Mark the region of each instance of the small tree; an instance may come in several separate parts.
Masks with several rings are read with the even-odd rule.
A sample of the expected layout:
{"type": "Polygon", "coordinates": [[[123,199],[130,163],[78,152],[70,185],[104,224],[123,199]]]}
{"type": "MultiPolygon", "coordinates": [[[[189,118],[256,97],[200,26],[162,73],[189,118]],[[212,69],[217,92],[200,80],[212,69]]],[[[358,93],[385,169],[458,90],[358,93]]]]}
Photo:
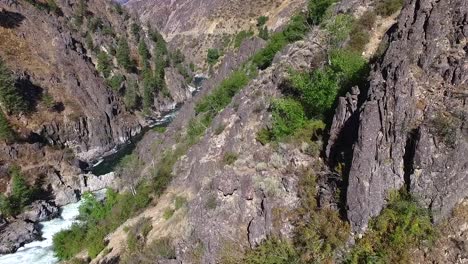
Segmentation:
{"type": "Polygon", "coordinates": [[[105,78],[107,78],[109,75],[111,71],[111,62],[109,57],[107,53],[101,50],[98,56],[98,61],[97,70],[102,73],[105,78]]]}
{"type": "Polygon", "coordinates": [[[141,60],[142,65],[145,67],[149,67],[148,59],[150,58],[150,53],[146,44],[144,40],[145,39],[141,39],[138,46],[138,50],[141,60]]]}
{"type": "Polygon", "coordinates": [[[14,132],[11,128],[7,119],[3,112],[3,111],[0,110],[0,140],[10,141],[14,139],[14,132]]]}
{"type": "Polygon", "coordinates": [[[327,9],[338,0],[310,0],[308,4],[309,21],[313,24],[316,25],[320,24],[323,20],[325,16],[327,9]]]}
{"type": "Polygon", "coordinates": [[[270,17],[264,16],[260,16],[257,20],[257,27],[261,28],[262,27],[265,25],[269,18],[270,17]]]}
{"type": "Polygon", "coordinates": [[[15,113],[20,113],[18,112],[26,111],[28,107],[24,99],[16,88],[14,79],[12,77],[11,73],[6,66],[2,59],[0,57],[0,101],[7,111],[15,113]]]}
{"type": "Polygon", "coordinates": [[[208,51],[207,58],[207,62],[211,65],[215,64],[218,60],[220,56],[220,53],[218,49],[209,49],[208,51]]]}
{"type": "Polygon", "coordinates": [[[132,61],[130,57],[130,49],[128,44],[125,38],[121,38],[119,41],[116,53],[117,63],[118,61],[119,65],[126,69],[128,71],[130,71],[134,66],[132,61]]]}
{"type": "Polygon", "coordinates": [[[267,27],[266,26],[262,28],[259,28],[259,37],[265,40],[268,40],[269,36],[269,32],[267,27]]]}
{"type": "Polygon", "coordinates": [[[136,81],[132,80],[129,80],[127,86],[125,90],[124,101],[125,104],[127,108],[132,109],[136,108],[137,101],[137,97],[136,90],[137,85],[136,81]]]}

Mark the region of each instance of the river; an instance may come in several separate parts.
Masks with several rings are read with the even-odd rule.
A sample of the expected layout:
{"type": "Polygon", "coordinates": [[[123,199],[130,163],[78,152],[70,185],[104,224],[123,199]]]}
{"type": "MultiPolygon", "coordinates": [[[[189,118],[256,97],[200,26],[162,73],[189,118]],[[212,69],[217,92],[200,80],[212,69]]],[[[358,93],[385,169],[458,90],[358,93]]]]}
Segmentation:
{"type": "MultiPolygon", "coordinates": [[[[65,205],[61,209],[60,217],[47,221],[39,223],[41,227],[41,234],[42,240],[29,243],[18,249],[16,253],[0,255],[0,264],[22,264],[26,263],[35,264],[55,264],[60,261],[54,256],[54,252],[52,246],[54,235],[61,231],[69,228],[78,221],[80,202],[65,205]]],[[[149,129],[156,127],[164,127],[171,123],[180,108],[180,104],[173,110],[163,114],[161,118],[155,119],[149,127],[145,128],[142,132],[127,143],[117,148],[113,154],[103,157],[93,164],[89,170],[97,176],[113,171],[115,167],[124,156],[130,154],[135,148],[137,143],[149,129]]],[[[194,83],[196,88],[191,87],[192,95],[194,95],[202,88],[201,84],[205,78],[201,77],[196,77],[194,83]]],[[[96,197],[100,200],[105,199],[105,190],[95,192],[96,197]]]]}

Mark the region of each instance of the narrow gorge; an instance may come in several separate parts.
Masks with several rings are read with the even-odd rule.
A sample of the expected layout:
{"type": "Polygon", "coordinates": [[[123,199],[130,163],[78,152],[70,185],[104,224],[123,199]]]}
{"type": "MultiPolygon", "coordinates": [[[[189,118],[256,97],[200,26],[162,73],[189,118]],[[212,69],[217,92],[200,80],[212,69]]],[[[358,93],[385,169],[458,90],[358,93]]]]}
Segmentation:
{"type": "Polygon", "coordinates": [[[161,263],[285,264],[296,263],[468,263],[468,95],[468,3],[464,0],[187,0],[173,1],[150,0],[0,0],[0,263],[68,263],[72,264],[161,263]]]}

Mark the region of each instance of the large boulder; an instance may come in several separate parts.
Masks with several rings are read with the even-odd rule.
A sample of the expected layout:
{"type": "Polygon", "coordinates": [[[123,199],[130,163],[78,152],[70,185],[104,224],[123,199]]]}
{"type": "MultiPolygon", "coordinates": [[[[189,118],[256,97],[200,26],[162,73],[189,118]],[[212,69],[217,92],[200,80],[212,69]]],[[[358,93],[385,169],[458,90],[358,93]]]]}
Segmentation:
{"type": "Polygon", "coordinates": [[[33,202],[30,206],[29,205],[26,209],[22,214],[18,216],[18,218],[26,221],[33,222],[38,222],[45,221],[49,220],[58,216],[59,212],[59,211],[58,207],[51,203],[43,200],[33,202]]]}
{"type": "Polygon", "coordinates": [[[1,230],[0,235],[0,254],[7,254],[15,252],[19,248],[25,244],[33,241],[40,238],[40,236],[37,224],[29,222],[23,220],[19,220],[11,223],[1,230]]]}

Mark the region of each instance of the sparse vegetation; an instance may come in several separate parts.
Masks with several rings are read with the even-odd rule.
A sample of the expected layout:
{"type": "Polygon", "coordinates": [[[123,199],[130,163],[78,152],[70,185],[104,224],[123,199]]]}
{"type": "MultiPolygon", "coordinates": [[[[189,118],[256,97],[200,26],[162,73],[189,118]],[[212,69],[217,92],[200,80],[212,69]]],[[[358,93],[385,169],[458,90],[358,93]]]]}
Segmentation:
{"type": "Polygon", "coordinates": [[[449,113],[445,113],[439,112],[431,121],[431,132],[441,138],[445,144],[451,147],[455,145],[457,137],[457,130],[460,123],[460,120],[456,117],[449,113]]]}
{"type": "Polygon", "coordinates": [[[15,134],[9,123],[9,122],[4,113],[0,109],[0,140],[3,140],[8,142],[13,140],[15,138],[15,134]]]}
{"type": "Polygon", "coordinates": [[[247,31],[243,30],[236,34],[236,35],[234,39],[234,46],[235,48],[239,48],[245,39],[247,39],[253,36],[254,34],[255,33],[251,31],[247,31]]]}
{"type": "Polygon", "coordinates": [[[377,2],[377,4],[375,10],[377,14],[386,17],[390,16],[401,9],[403,5],[404,1],[402,0],[381,0],[377,2]]]}
{"type": "Polygon", "coordinates": [[[317,25],[318,25],[324,20],[326,13],[330,6],[331,6],[338,0],[310,0],[308,3],[308,19],[312,24],[317,25]]]}
{"type": "Polygon", "coordinates": [[[113,75],[110,79],[107,80],[107,84],[115,91],[119,91],[122,86],[123,82],[125,81],[125,77],[124,76],[120,74],[115,74],[117,75],[113,75]]]}
{"type": "Polygon", "coordinates": [[[435,235],[428,211],[420,207],[414,199],[410,195],[403,192],[390,194],[390,200],[386,208],[382,211],[380,215],[371,221],[369,229],[362,239],[359,239],[349,255],[346,263],[409,263],[411,251],[422,243],[433,240],[435,235]]]}
{"type": "Polygon", "coordinates": [[[234,164],[234,163],[238,158],[238,154],[231,152],[229,152],[224,154],[223,159],[224,164],[230,165],[234,164]]]}
{"type": "Polygon", "coordinates": [[[132,71],[134,64],[130,56],[130,51],[128,43],[126,39],[125,38],[121,38],[118,43],[118,46],[116,52],[116,56],[118,64],[128,71],[132,71]]]}
{"type": "Polygon", "coordinates": [[[286,241],[274,238],[270,238],[263,243],[255,249],[250,251],[246,254],[244,258],[243,263],[250,264],[293,264],[298,263],[298,256],[296,251],[293,245],[286,241]]]}

